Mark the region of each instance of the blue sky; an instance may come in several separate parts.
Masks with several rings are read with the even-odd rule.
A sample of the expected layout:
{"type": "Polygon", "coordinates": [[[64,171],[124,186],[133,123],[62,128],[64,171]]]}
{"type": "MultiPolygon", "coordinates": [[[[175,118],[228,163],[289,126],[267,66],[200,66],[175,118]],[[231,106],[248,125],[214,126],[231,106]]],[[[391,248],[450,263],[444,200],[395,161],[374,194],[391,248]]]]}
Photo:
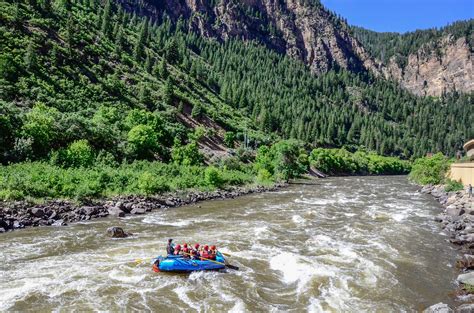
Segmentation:
{"type": "Polygon", "coordinates": [[[351,25],[355,25],[377,31],[384,31],[403,32],[442,26],[457,20],[474,18],[474,0],[320,0],[324,5],[331,10],[346,18],[351,25]]]}

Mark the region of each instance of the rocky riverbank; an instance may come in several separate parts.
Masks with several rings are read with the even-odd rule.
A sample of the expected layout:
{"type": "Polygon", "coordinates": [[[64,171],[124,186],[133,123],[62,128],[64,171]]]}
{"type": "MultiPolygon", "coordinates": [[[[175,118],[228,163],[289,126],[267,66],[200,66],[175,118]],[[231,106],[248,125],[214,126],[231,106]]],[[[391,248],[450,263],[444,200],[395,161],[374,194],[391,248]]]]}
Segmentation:
{"type": "MultiPolygon", "coordinates": [[[[449,234],[451,243],[460,247],[460,256],[456,265],[461,272],[457,279],[460,288],[457,293],[466,300],[470,301],[474,300],[474,267],[474,198],[469,198],[467,192],[463,190],[454,192],[446,192],[444,185],[429,185],[422,188],[420,192],[433,195],[444,208],[442,212],[435,217],[435,220],[441,224],[443,229],[449,234]]],[[[456,312],[474,312],[474,304],[464,304],[457,309],[456,312]]],[[[428,310],[433,307],[428,308],[425,312],[453,312],[443,303],[445,311],[428,310]]],[[[438,304],[432,307],[441,305],[438,304]]]]}
{"type": "Polygon", "coordinates": [[[273,191],[285,186],[287,184],[277,184],[271,187],[236,187],[225,190],[220,190],[209,192],[176,192],[162,195],[152,196],[122,196],[109,199],[94,200],[89,203],[80,205],[71,201],[61,200],[56,200],[48,201],[43,204],[34,204],[26,201],[8,202],[0,202],[0,233],[26,227],[47,226],[51,225],[56,226],[64,226],[69,223],[110,216],[122,217],[133,214],[144,214],[153,210],[158,209],[182,206],[208,200],[233,198],[247,194],[273,191]]]}

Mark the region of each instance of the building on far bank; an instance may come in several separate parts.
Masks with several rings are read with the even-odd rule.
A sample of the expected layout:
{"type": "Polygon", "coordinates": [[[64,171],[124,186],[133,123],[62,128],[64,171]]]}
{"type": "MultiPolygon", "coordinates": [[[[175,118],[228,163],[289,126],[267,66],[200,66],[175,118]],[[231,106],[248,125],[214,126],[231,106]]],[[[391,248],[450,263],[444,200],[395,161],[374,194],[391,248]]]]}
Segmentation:
{"type": "Polygon", "coordinates": [[[474,160],[474,139],[472,139],[465,143],[463,147],[466,152],[467,157],[471,160],[474,160]]]}
{"type": "Polygon", "coordinates": [[[462,161],[451,164],[449,176],[452,179],[460,182],[467,186],[469,184],[474,185],[474,138],[465,143],[463,147],[466,153],[468,160],[466,161],[462,161]]]}

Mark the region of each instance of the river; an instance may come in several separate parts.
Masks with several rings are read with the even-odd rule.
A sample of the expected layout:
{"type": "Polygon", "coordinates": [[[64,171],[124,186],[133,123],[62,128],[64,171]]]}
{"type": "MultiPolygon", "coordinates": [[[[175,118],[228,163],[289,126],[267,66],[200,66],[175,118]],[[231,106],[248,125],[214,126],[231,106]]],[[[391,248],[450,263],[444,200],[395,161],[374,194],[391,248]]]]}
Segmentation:
{"type": "Polygon", "coordinates": [[[450,295],[456,275],[453,265],[457,252],[445,242],[447,238],[433,218],[440,210],[439,204],[428,195],[418,193],[405,177],[340,177],[309,181],[300,181],[276,192],[249,195],[234,199],[203,202],[195,205],[156,211],[149,214],[122,219],[108,218],[73,224],[67,227],[46,227],[25,229],[0,235],[0,311],[87,311],[91,310],[116,311],[240,311],[383,312],[417,311],[438,302],[453,303],[450,295]],[[217,244],[218,248],[231,254],[230,263],[240,267],[240,271],[194,273],[189,275],[173,275],[153,272],[149,263],[136,265],[132,260],[162,255],[168,236],[180,241],[217,244]],[[120,226],[136,235],[125,239],[109,239],[104,235],[109,226],[120,226]]]}

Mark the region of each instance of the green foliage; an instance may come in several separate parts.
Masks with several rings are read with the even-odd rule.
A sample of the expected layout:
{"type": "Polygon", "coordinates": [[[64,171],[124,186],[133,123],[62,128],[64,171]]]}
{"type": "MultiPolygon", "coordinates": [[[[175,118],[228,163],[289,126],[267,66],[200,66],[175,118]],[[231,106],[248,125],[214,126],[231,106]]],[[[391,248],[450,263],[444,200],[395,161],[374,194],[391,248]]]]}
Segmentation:
{"type": "Polygon", "coordinates": [[[445,189],[446,192],[458,191],[463,190],[464,186],[461,182],[455,181],[456,180],[447,179],[445,183],[446,184],[445,189]]]}
{"type": "Polygon", "coordinates": [[[182,146],[178,143],[180,142],[175,142],[171,154],[172,160],[175,164],[188,166],[193,165],[198,165],[202,164],[203,160],[204,159],[202,155],[199,151],[198,146],[196,141],[192,141],[192,142],[182,146]]]}
{"type": "Polygon", "coordinates": [[[128,133],[127,138],[131,155],[139,159],[151,159],[154,157],[154,153],[158,151],[158,139],[156,134],[154,130],[151,126],[147,125],[140,124],[133,127],[128,133]]]}
{"type": "Polygon", "coordinates": [[[203,109],[200,103],[196,103],[193,107],[191,114],[192,117],[195,118],[201,117],[201,116],[203,113],[203,109]]]}
{"type": "Polygon", "coordinates": [[[162,192],[169,191],[170,189],[166,182],[162,177],[156,176],[148,172],[145,172],[139,176],[138,181],[138,187],[140,191],[147,195],[156,194],[162,192]]]}
{"type": "Polygon", "coordinates": [[[330,149],[318,148],[311,151],[309,158],[311,165],[322,172],[329,174],[369,174],[373,175],[390,174],[407,174],[410,170],[410,165],[408,161],[403,161],[398,158],[381,156],[374,153],[368,153],[364,151],[359,151],[352,153],[343,148],[339,149],[330,149]]]}
{"type": "Polygon", "coordinates": [[[205,171],[205,181],[209,186],[214,187],[219,187],[221,186],[223,182],[220,176],[219,171],[218,169],[212,166],[208,167],[207,167],[205,171]]]}
{"type": "Polygon", "coordinates": [[[257,178],[257,182],[261,183],[262,184],[267,184],[271,182],[272,182],[272,175],[267,169],[263,168],[262,168],[258,170],[257,178]]]}
{"type": "Polygon", "coordinates": [[[428,156],[419,158],[414,161],[409,177],[415,182],[422,185],[433,184],[440,184],[444,182],[446,173],[449,169],[450,165],[450,161],[442,153],[438,153],[432,156],[428,156]]]}
{"type": "Polygon", "coordinates": [[[33,139],[33,149],[36,154],[41,155],[46,155],[50,148],[54,146],[59,136],[59,127],[57,123],[60,114],[57,109],[48,107],[42,103],[37,103],[30,112],[26,113],[26,118],[22,128],[21,134],[25,137],[33,139]]]}
{"type": "Polygon", "coordinates": [[[122,164],[118,166],[110,166],[103,164],[85,168],[64,168],[42,162],[19,163],[8,166],[0,166],[0,200],[20,200],[27,197],[36,198],[56,198],[83,199],[117,195],[138,194],[144,194],[149,195],[179,189],[201,188],[206,190],[233,185],[249,184],[253,182],[254,175],[246,170],[229,170],[222,168],[195,166],[186,166],[145,161],[138,161],[131,164],[122,164]]]}
{"type": "Polygon", "coordinates": [[[270,147],[264,146],[260,147],[258,150],[255,162],[255,169],[264,176],[269,173],[277,180],[287,181],[292,178],[294,178],[304,173],[307,169],[307,167],[299,162],[305,158],[300,158],[300,143],[293,140],[281,140],[270,147]]]}
{"type": "Polygon", "coordinates": [[[65,167],[88,167],[92,165],[94,161],[94,153],[92,148],[87,140],[79,140],[70,144],[67,149],[61,149],[53,153],[51,157],[51,163],[58,165],[65,167]]]}
{"type": "Polygon", "coordinates": [[[235,142],[236,138],[235,133],[231,131],[227,131],[224,136],[224,143],[227,147],[232,148],[236,147],[235,146],[235,142]]]}

